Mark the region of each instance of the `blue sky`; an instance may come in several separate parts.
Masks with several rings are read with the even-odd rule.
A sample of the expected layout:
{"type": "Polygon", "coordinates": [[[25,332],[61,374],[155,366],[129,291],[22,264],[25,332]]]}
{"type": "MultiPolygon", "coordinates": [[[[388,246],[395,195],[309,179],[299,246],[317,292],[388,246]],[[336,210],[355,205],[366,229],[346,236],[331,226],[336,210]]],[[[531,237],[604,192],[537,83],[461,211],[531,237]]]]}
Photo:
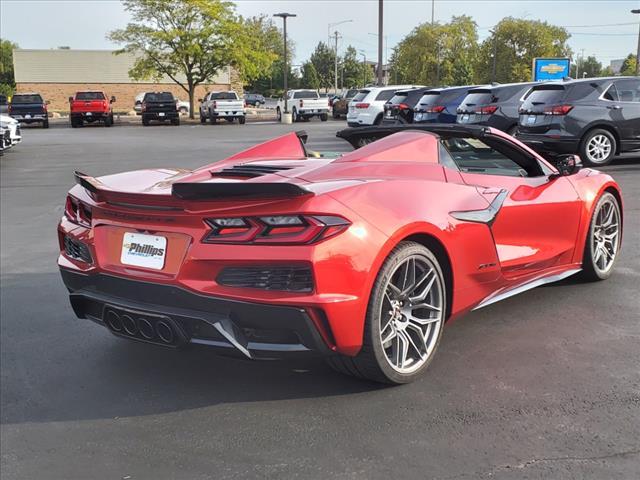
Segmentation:
{"type": "MultiPolygon", "coordinates": [[[[487,37],[489,28],[506,16],[546,21],[557,25],[568,26],[572,36],[569,42],[575,53],[584,49],[584,55],[595,55],[606,66],[612,59],[625,57],[629,53],[636,51],[639,15],[632,15],[629,10],[640,8],[640,0],[491,0],[435,0],[435,18],[439,21],[447,21],[454,15],[466,14],[472,16],[479,26],[480,39],[487,37]]],[[[108,31],[125,25],[129,18],[118,0],[59,1],[55,0],[0,0],[0,35],[19,44],[23,48],[55,48],[64,44],[77,49],[107,49],[116,47],[104,38],[108,31]]],[[[237,12],[246,16],[284,11],[298,14],[298,18],[289,20],[289,33],[296,43],[296,63],[302,63],[320,40],[326,40],[329,22],[353,20],[336,28],[343,36],[339,47],[351,44],[366,52],[368,58],[375,58],[376,52],[377,10],[377,0],[280,0],[236,0],[237,12]]],[[[431,0],[385,0],[385,29],[389,55],[393,46],[416,25],[431,20],[431,0]]]]}

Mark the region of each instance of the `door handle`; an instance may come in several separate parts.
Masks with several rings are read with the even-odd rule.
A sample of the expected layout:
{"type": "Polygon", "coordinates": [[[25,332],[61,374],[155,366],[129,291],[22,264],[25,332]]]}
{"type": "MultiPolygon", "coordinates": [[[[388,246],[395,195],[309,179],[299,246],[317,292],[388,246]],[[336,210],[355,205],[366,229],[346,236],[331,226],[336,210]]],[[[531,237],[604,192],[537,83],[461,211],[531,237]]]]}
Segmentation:
{"type": "Polygon", "coordinates": [[[615,110],[621,110],[622,108],[621,106],[617,105],[611,105],[607,106],[608,109],[615,110]]]}

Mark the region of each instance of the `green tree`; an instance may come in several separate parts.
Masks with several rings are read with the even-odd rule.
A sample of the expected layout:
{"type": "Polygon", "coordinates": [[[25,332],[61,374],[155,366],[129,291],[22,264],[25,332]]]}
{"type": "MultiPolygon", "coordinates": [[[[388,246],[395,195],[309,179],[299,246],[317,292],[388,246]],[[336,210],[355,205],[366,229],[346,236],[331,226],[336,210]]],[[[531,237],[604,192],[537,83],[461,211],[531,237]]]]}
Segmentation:
{"type": "Polygon", "coordinates": [[[476,74],[475,79],[477,83],[486,83],[492,81],[503,83],[527,81],[532,80],[532,62],[535,57],[571,57],[571,51],[567,43],[570,35],[564,28],[551,25],[545,22],[519,19],[508,17],[501,20],[494,28],[492,33],[480,46],[475,67],[476,74]],[[494,50],[496,54],[496,76],[492,79],[493,57],[494,50]]]}
{"type": "Polygon", "coordinates": [[[13,61],[13,50],[18,48],[18,45],[8,40],[0,39],[0,94],[7,96],[11,96],[15,89],[15,83],[13,61]]]}
{"type": "Polygon", "coordinates": [[[631,76],[635,75],[636,67],[636,61],[637,63],[636,55],[629,54],[625,59],[621,67],[620,74],[627,76],[631,76]]]}
{"type": "Polygon", "coordinates": [[[340,67],[342,70],[342,84],[347,88],[351,88],[359,86],[363,86],[373,81],[373,71],[361,61],[359,61],[357,51],[353,46],[349,45],[346,49],[344,54],[340,61],[339,69],[340,67]]]}
{"type": "Polygon", "coordinates": [[[194,115],[194,94],[197,86],[211,80],[223,68],[230,64],[236,69],[243,81],[258,77],[266,71],[277,56],[263,44],[263,36],[254,34],[255,21],[237,16],[232,3],[218,0],[123,0],[124,7],[131,14],[133,21],[124,28],[110,32],[106,38],[125,46],[116,53],[132,52],[137,58],[129,74],[132,79],[159,79],[166,76],[182,87],[189,96],[191,119],[194,115]]]}
{"type": "Polygon", "coordinates": [[[319,42],[314,51],[311,55],[309,60],[314,66],[320,80],[320,86],[326,90],[333,86],[334,82],[335,55],[333,49],[329,48],[328,45],[323,42],[319,42]]]}
{"type": "Polygon", "coordinates": [[[400,83],[418,83],[435,86],[469,84],[474,78],[473,65],[477,50],[477,26],[471,18],[465,15],[453,18],[448,24],[439,24],[424,23],[413,29],[394,49],[390,60],[391,78],[400,83]]]}
{"type": "Polygon", "coordinates": [[[303,64],[301,69],[302,73],[301,84],[302,87],[317,90],[320,86],[320,80],[317,72],[315,68],[314,64],[309,61],[303,64]]]}

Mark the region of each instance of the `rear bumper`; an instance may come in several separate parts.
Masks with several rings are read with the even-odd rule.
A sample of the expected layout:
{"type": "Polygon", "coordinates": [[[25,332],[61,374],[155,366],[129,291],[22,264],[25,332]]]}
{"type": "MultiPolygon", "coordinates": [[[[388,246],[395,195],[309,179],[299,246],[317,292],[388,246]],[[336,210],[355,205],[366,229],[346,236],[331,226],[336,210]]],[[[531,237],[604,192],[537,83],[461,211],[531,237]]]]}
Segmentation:
{"type": "Polygon", "coordinates": [[[139,341],[172,347],[177,347],[187,344],[201,344],[217,349],[220,353],[243,356],[253,359],[279,358],[294,355],[329,355],[333,353],[323,340],[313,321],[305,309],[292,306],[282,306],[244,302],[199,294],[174,286],[128,279],[105,274],[88,274],[60,268],[62,279],[69,292],[71,305],[76,315],[80,318],[92,320],[110,330],[115,335],[139,341]],[[167,335],[161,335],[163,329],[171,329],[170,342],[167,335]]]}
{"type": "Polygon", "coordinates": [[[22,123],[26,123],[27,124],[37,122],[44,122],[48,118],[46,113],[34,113],[28,114],[21,113],[23,114],[12,114],[11,117],[18,120],[22,123]]]}
{"type": "Polygon", "coordinates": [[[579,150],[579,139],[574,137],[554,138],[546,135],[537,134],[516,133],[516,139],[517,139],[536,151],[546,153],[566,154],[577,153],[579,150]]]}
{"type": "Polygon", "coordinates": [[[97,120],[103,119],[110,116],[112,112],[104,112],[100,111],[96,112],[94,111],[92,112],[71,112],[69,116],[73,119],[94,120],[99,119],[97,120]]]}
{"type": "Polygon", "coordinates": [[[176,109],[176,111],[164,112],[145,112],[141,114],[143,120],[166,120],[175,119],[179,117],[179,113],[176,109]],[[160,113],[164,113],[161,117],[160,113]]]}
{"type": "Polygon", "coordinates": [[[210,113],[215,117],[219,118],[240,117],[244,117],[246,112],[242,111],[214,111],[210,113]]]}

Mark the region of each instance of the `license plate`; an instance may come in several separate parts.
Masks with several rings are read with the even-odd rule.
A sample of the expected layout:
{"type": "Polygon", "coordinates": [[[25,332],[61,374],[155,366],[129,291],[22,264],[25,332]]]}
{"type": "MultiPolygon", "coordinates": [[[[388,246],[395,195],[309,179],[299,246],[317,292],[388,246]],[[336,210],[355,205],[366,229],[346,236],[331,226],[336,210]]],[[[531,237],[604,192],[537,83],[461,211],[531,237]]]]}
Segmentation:
{"type": "Polygon", "coordinates": [[[92,113],[91,112],[87,112],[86,115],[87,116],[92,116],[92,113]]]}
{"type": "Polygon", "coordinates": [[[120,260],[122,264],[143,267],[151,269],[160,270],[164,268],[167,241],[166,237],[144,234],[126,232],[123,237],[121,256],[120,260]]]}
{"type": "Polygon", "coordinates": [[[30,119],[31,117],[31,115],[30,114],[26,114],[25,117],[26,119],[30,119]]]}
{"type": "Polygon", "coordinates": [[[165,113],[164,112],[160,112],[158,115],[161,117],[164,117],[165,115],[165,113]]]}
{"type": "Polygon", "coordinates": [[[535,124],[537,119],[537,116],[535,115],[529,115],[527,119],[527,123],[530,124],[535,124]]]}
{"type": "Polygon", "coordinates": [[[462,122],[468,122],[470,119],[470,114],[463,114],[462,117],[462,122]]]}

